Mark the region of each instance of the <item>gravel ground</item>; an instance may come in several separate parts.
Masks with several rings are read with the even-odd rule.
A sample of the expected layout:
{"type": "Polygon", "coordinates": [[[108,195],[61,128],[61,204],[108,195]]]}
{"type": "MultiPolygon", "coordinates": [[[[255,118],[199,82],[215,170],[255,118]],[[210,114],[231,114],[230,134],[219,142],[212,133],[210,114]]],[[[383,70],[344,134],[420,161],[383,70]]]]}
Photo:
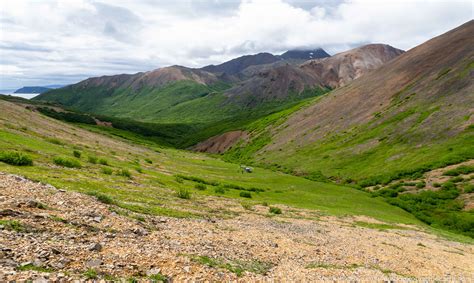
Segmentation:
{"type": "Polygon", "coordinates": [[[93,277],[121,280],[133,277],[145,281],[158,272],[173,282],[192,281],[265,281],[278,282],[340,280],[380,281],[385,280],[415,280],[422,279],[452,281],[465,281],[474,280],[474,246],[445,240],[412,227],[399,225],[401,229],[382,230],[365,228],[354,224],[358,221],[378,223],[373,219],[362,217],[340,217],[324,216],[312,211],[298,210],[282,206],[284,213],[278,216],[269,216],[267,206],[254,206],[253,210],[245,210],[238,202],[223,198],[209,198],[209,204],[217,209],[224,208],[235,212],[235,217],[227,219],[183,219],[131,214],[127,215],[115,206],[101,203],[93,197],[74,192],[64,191],[17,176],[0,173],[0,216],[3,223],[0,227],[0,281],[44,280],[62,282],[93,277]],[[13,229],[8,223],[18,221],[22,226],[13,229]]]}

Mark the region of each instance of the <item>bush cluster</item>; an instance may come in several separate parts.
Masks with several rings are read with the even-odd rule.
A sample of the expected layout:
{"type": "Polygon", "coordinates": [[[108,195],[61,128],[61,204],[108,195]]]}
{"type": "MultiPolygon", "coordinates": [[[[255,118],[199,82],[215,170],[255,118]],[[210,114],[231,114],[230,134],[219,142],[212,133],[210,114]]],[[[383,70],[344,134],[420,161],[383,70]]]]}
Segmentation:
{"type": "Polygon", "coordinates": [[[416,193],[410,193],[398,194],[403,183],[399,183],[373,193],[375,195],[385,197],[390,204],[395,205],[409,212],[422,221],[430,225],[438,226],[464,234],[474,238],[474,214],[463,211],[464,203],[456,198],[461,194],[455,183],[448,181],[440,185],[440,189],[436,191],[427,190],[416,193]]]}
{"type": "Polygon", "coordinates": [[[80,168],[82,167],[79,161],[75,159],[72,159],[67,157],[57,156],[59,157],[54,157],[53,162],[57,165],[70,168],[80,168]]]}
{"type": "Polygon", "coordinates": [[[178,190],[177,195],[180,198],[185,199],[189,199],[191,198],[191,194],[189,190],[181,188],[181,189],[178,190]]]}
{"type": "Polygon", "coordinates": [[[269,212],[273,214],[282,214],[282,210],[280,208],[276,207],[269,207],[269,212]]]}
{"type": "Polygon", "coordinates": [[[33,165],[33,161],[31,157],[30,156],[20,152],[14,151],[7,151],[3,152],[0,152],[0,161],[11,165],[20,166],[29,166],[33,165]]]}

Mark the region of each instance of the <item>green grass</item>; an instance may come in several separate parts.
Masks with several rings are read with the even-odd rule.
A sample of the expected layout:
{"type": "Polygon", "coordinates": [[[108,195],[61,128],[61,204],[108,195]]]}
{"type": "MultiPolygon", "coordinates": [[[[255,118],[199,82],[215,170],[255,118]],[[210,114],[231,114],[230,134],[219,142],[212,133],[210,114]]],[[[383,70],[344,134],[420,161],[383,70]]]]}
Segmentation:
{"type": "Polygon", "coordinates": [[[240,260],[226,261],[222,259],[205,256],[192,256],[191,259],[196,262],[209,267],[216,268],[222,268],[234,273],[238,276],[242,276],[245,271],[254,273],[259,274],[266,274],[272,266],[271,264],[259,261],[242,261],[240,260]]]}
{"type": "Polygon", "coordinates": [[[39,272],[48,273],[55,271],[49,268],[44,267],[36,266],[32,264],[25,264],[27,265],[20,266],[16,269],[19,271],[35,271],[39,272]]]}
{"type": "Polygon", "coordinates": [[[90,280],[91,279],[98,279],[98,274],[96,270],[94,269],[89,269],[83,273],[83,276],[90,280]]]}
{"type": "Polygon", "coordinates": [[[391,224],[381,223],[374,223],[359,221],[357,221],[353,223],[357,226],[367,228],[380,230],[399,229],[404,229],[403,227],[391,224]]]}
{"type": "Polygon", "coordinates": [[[362,267],[362,265],[355,264],[347,265],[342,265],[330,264],[319,262],[314,262],[309,264],[305,267],[308,269],[318,268],[331,269],[354,269],[360,267],[362,267]]]}

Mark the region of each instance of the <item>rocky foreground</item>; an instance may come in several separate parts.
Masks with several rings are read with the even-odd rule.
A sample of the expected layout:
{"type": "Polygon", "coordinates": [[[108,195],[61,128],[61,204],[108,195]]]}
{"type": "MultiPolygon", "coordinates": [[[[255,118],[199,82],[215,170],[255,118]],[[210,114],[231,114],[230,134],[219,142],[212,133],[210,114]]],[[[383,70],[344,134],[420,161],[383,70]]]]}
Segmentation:
{"type": "Polygon", "coordinates": [[[98,201],[95,197],[73,192],[61,190],[16,176],[0,173],[0,282],[34,280],[59,282],[77,280],[157,280],[178,282],[185,281],[284,281],[353,280],[373,281],[405,279],[456,280],[468,281],[474,279],[474,246],[447,240],[422,231],[419,227],[381,225],[376,220],[359,217],[340,217],[326,216],[310,211],[291,209],[284,206],[284,214],[269,217],[267,206],[260,206],[244,209],[238,202],[223,198],[211,198],[212,205],[218,210],[225,207],[235,213],[224,219],[179,219],[136,214],[98,201]]]}

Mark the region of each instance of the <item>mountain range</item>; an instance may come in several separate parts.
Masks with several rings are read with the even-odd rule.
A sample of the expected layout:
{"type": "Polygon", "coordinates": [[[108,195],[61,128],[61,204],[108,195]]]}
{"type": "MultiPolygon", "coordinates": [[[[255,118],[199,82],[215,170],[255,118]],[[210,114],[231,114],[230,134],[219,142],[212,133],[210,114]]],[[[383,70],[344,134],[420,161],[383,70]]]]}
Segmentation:
{"type": "Polygon", "coordinates": [[[79,111],[157,124],[162,123],[184,124],[190,129],[185,137],[181,137],[178,146],[187,147],[223,131],[241,128],[249,123],[276,111],[287,109],[305,99],[321,95],[333,88],[343,84],[372,70],[401,54],[401,50],[385,45],[378,44],[365,46],[329,57],[301,61],[302,55],[313,53],[312,57],[328,56],[322,49],[309,51],[289,52],[277,57],[268,53],[240,57],[216,66],[196,69],[179,66],[172,66],[130,75],[126,74],[93,78],[59,89],[46,92],[34,99],[55,102],[79,111]]]}

